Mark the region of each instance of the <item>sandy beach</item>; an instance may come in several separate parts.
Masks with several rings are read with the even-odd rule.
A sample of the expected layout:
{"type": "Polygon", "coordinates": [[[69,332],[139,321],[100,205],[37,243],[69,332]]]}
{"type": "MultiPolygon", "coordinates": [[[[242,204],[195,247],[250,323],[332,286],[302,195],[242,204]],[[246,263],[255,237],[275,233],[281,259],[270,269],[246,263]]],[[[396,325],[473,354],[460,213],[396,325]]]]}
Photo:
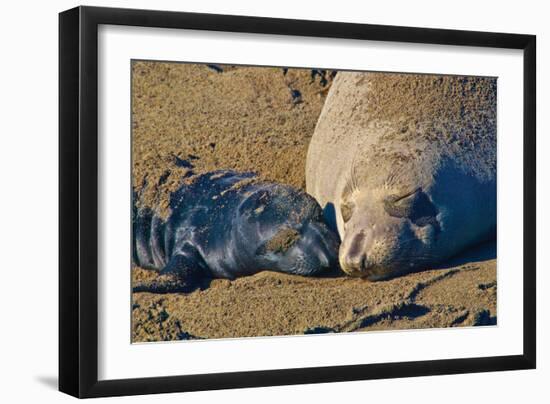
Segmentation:
{"type": "MultiPolygon", "coordinates": [[[[310,69],[261,68],[233,66],[213,66],[177,63],[157,63],[137,61],[132,64],[133,187],[142,194],[142,202],[160,213],[167,213],[169,193],[178,188],[188,169],[176,163],[193,156],[194,171],[200,173],[221,169],[256,172],[261,178],[305,189],[305,164],[308,145],[331,83],[331,74],[313,75],[310,69]]],[[[372,282],[335,273],[316,278],[307,278],[266,271],[232,281],[221,279],[205,281],[200,290],[185,294],[132,293],[132,342],[162,341],[201,338],[219,338],[418,328],[433,328],[497,324],[496,247],[493,243],[477,247],[438,267],[386,281],[372,282]]],[[[134,267],[131,274],[134,281],[155,277],[155,272],[134,267]]]]}

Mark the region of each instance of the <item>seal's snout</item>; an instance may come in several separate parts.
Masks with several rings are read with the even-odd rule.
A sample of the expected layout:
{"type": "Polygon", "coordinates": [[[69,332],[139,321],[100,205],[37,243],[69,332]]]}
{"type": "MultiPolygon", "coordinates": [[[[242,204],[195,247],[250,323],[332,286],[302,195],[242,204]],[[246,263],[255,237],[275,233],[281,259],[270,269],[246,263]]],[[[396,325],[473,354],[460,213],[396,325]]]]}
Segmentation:
{"type": "Polygon", "coordinates": [[[303,230],[300,248],[309,255],[315,257],[318,261],[320,269],[326,269],[336,264],[339,244],[337,236],[327,226],[322,223],[308,223],[303,230]]]}
{"type": "Polygon", "coordinates": [[[343,263],[340,264],[344,272],[351,276],[364,276],[365,272],[366,254],[362,253],[356,255],[350,256],[348,255],[343,257],[343,263]]]}
{"type": "Polygon", "coordinates": [[[304,275],[310,275],[322,273],[336,266],[338,254],[339,240],[336,234],[329,229],[324,223],[314,221],[305,224],[300,230],[300,235],[299,239],[286,253],[283,259],[279,260],[281,264],[289,265],[292,269],[288,272],[304,275]]]}
{"type": "Polygon", "coordinates": [[[351,276],[364,276],[367,264],[366,247],[367,238],[364,232],[362,231],[354,234],[350,241],[348,241],[342,245],[339,256],[340,266],[344,272],[351,276]]]}
{"type": "Polygon", "coordinates": [[[396,244],[393,237],[381,236],[378,232],[363,230],[355,232],[349,232],[344,239],[339,254],[339,260],[341,269],[347,274],[354,277],[362,277],[371,280],[378,280],[386,278],[391,275],[394,270],[393,262],[396,244]]]}
{"type": "Polygon", "coordinates": [[[366,255],[365,252],[365,234],[362,231],[353,237],[350,243],[342,248],[340,256],[340,265],[343,271],[352,276],[362,276],[365,268],[366,255]]]}

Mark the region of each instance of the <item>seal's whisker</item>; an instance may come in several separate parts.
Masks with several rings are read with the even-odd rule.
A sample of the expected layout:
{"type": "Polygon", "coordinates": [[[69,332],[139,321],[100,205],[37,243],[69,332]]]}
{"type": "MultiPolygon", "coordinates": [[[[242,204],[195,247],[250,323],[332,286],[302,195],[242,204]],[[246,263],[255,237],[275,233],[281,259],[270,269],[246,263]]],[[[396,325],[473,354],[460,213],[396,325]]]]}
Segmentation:
{"type": "Polygon", "coordinates": [[[353,155],[352,161],[351,164],[351,169],[350,178],[351,176],[352,189],[354,192],[358,190],[359,189],[358,185],[357,176],[357,151],[355,151],[353,155]]]}

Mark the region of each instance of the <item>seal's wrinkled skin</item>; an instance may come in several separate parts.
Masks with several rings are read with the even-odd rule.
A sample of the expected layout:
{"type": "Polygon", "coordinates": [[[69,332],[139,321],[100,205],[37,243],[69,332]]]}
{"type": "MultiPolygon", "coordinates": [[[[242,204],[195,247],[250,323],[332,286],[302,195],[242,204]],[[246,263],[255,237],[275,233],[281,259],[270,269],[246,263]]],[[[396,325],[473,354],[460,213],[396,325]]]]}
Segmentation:
{"type": "Polygon", "coordinates": [[[135,264],[147,269],[159,270],[159,275],[154,282],[134,284],[134,292],[145,291],[161,293],[186,292],[195,289],[202,278],[224,278],[231,279],[265,270],[271,270],[307,276],[321,273],[337,264],[338,236],[323,223],[322,210],[315,200],[304,192],[285,185],[260,181],[251,173],[238,173],[230,171],[216,171],[187,179],[185,184],[170,196],[170,212],[167,218],[162,218],[150,209],[137,207],[134,199],[133,232],[133,259],[135,264]]]}
{"type": "Polygon", "coordinates": [[[328,95],[309,147],[306,168],[307,192],[314,196],[324,209],[327,222],[338,231],[342,242],[339,254],[340,267],[349,275],[378,280],[399,275],[440,262],[468,247],[496,236],[496,78],[400,74],[339,72],[328,95]]]}

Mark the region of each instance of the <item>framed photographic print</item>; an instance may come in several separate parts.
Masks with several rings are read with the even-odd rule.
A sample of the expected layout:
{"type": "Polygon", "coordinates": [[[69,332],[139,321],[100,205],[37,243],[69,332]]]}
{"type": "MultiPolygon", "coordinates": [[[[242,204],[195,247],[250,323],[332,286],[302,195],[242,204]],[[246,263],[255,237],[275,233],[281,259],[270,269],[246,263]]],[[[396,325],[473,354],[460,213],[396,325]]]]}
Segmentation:
{"type": "Polygon", "coordinates": [[[80,7],[60,13],[60,332],[59,390],[78,397],[94,397],[535,368],[535,315],[535,36],[525,35],[157,11],[80,7]]]}

